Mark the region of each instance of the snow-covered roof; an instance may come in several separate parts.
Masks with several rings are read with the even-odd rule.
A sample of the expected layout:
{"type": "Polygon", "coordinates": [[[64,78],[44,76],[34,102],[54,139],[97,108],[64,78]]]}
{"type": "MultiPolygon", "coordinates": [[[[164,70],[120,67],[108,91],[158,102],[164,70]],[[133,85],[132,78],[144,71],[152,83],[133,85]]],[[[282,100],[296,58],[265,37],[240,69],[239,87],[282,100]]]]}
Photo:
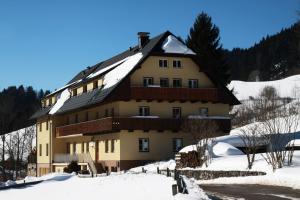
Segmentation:
{"type": "Polygon", "coordinates": [[[190,54],[195,55],[195,53],[184,44],[180,41],[174,36],[173,35],[169,35],[165,40],[162,46],[162,50],[163,49],[165,53],[175,53],[186,54],[190,54]]]}

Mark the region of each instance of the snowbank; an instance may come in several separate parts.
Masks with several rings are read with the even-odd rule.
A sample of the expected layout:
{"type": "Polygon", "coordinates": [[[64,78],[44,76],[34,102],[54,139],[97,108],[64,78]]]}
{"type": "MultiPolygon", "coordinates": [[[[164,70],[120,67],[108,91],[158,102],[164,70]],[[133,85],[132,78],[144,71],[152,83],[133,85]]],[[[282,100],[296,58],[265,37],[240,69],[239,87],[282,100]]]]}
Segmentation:
{"type": "Polygon", "coordinates": [[[226,156],[239,155],[243,155],[245,154],[238,149],[231,145],[227,143],[221,142],[219,142],[213,146],[213,153],[217,156],[226,156]]]}
{"type": "Polygon", "coordinates": [[[143,168],[148,172],[157,172],[157,168],[158,166],[160,170],[166,170],[168,167],[170,170],[174,170],[176,165],[175,160],[172,159],[168,161],[161,161],[148,164],[147,165],[134,168],[130,169],[129,172],[135,172],[137,173],[142,172],[142,168],[143,168]]]}
{"type": "Polygon", "coordinates": [[[175,37],[171,35],[167,37],[162,46],[162,50],[163,49],[165,53],[178,53],[187,54],[191,54],[195,55],[195,53],[184,44],[175,37]]]}
{"type": "Polygon", "coordinates": [[[244,100],[249,99],[249,96],[255,97],[259,95],[263,88],[267,86],[272,86],[276,88],[279,93],[280,96],[283,97],[299,98],[300,90],[300,75],[296,75],[283,79],[274,81],[260,82],[253,82],[235,81],[231,81],[231,82],[228,86],[229,90],[234,89],[235,96],[240,100],[244,100]]]}
{"type": "MultiPolygon", "coordinates": [[[[151,173],[152,174],[141,173],[137,174],[129,173],[123,174],[114,174],[107,176],[92,178],[80,178],[76,176],[71,176],[67,179],[60,181],[44,181],[43,183],[20,189],[13,189],[2,191],[0,193],[0,199],[24,199],[38,200],[43,198],[43,200],[64,199],[80,200],[85,199],[91,199],[97,197],[105,199],[116,200],[122,199],[141,200],[139,199],[148,200],[158,199],[165,200],[171,200],[178,199],[176,200],[197,199],[208,199],[207,197],[195,182],[190,182],[186,180],[190,194],[182,195],[183,194],[172,195],[172,185],[176,183],[173,178],[151,173]]],[[[54,180],[61,180],[61,176],[57,174],[52,174],[52,177],[55,177],[54,180]]],[[[50,175],[47,180],[52,180],[50,175]]]]}

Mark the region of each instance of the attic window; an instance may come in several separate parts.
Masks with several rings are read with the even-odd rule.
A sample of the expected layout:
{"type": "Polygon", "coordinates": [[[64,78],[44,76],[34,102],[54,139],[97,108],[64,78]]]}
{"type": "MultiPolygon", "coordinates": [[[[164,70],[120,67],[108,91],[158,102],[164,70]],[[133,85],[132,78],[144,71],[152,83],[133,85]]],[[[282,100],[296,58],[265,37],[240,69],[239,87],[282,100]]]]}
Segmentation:
{"type": "Polygon", "coordinates": [[[181,62],[180,60],[173,60],[173,68],[181,68],[182,67],[181,62]]]}
{"type": "Polygon", "coordinates": [[[165,59],[159,59],[159,67],[166,68],[168,67],[168,61],[165,59]]]}

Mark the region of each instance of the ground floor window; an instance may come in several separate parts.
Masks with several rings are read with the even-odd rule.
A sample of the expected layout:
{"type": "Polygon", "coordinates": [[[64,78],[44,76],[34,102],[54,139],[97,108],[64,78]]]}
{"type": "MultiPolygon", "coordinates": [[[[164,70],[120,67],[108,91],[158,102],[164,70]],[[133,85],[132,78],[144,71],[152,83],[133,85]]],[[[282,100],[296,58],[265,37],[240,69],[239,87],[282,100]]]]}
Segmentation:
{"type": "Polygon", "coordinates": [[[178,152],[182,149],[183,145],[183,139],[181,138],[173,138],[173,152],[178,152]]]}
{"type": "Polygon", "coordinates": [[[108,153],[109,151],[109,140],[105,140],[105,153],[108,153]]]}
{"type": "Polygon", "coordinates": [[[149,152],[149,138],[139,138],[139,151],[142,152],[149,152]]]}
{"type": "Polygon", "coordinates": [[[149,116],[150,114],[150,108],[146,106],[142,106],[140,107],[139,108],[139,116],[149,116]]]}

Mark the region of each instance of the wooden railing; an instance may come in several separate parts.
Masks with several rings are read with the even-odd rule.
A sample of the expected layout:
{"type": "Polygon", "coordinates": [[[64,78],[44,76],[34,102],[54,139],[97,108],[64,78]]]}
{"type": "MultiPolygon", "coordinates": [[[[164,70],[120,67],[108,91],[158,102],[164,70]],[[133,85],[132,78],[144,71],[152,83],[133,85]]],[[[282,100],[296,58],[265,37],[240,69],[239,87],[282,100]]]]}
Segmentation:
{"type": "MultiPolygon", "coordinates": [[[[70,125],[62,126],[56,128],[56,136],[58,137],[76,135],[82,134],[82,135],[86,134],[90,134],[105,133],[114,132],[122,130],[141,130],[146,131],[153,130],[162,131],[166,130],[177,131],[181,130],[182,126],[186,119],[161,118],[153,118],[123,117],[107,117],[109,118],[104,118],[70,125]]],[[[225,132],[229,132],[231,128],[231,120],[226,118],[225,119],[221,118],[222,119],[196,119],[199,120],[210,120],[215,121],[217,125],[219,125],[220,129],[225,132]]]]}
{"type": "Polygon", "coordinates": [[[133,86],[130,91],[131,99],[143,100],[172,101],[192,101],[221,102],[225,102],[229,101],[228,97],[224,94],[224,91],[216,88],[174,88],[152,87],[139,87],[133,86]]]}

